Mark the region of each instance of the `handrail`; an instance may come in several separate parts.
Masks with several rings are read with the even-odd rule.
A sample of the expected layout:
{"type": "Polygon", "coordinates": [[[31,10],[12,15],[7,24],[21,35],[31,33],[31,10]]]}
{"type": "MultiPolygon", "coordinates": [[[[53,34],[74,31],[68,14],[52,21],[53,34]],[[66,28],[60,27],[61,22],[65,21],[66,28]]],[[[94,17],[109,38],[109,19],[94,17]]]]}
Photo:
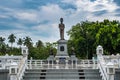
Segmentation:
{"type": "Polygon", "coordinates": [[[100,69],[100,74],[101,72],[102,77],[104,80],[108,80],[107,77],[108,79],[107,74],[107,73],[105,69],[106,69],[105,65],[103,63],[102,65],[99,59],[98,60],[98,66],[99,64],[98,68],[100,69]]]}
{"type": "Polygon", "coordinates": [[[55,61],[50,62],[47,60],[27,60],[27,65],[29,69],[36,68],[40,68],[43,69],[41,68],[48,69],[46,68],[57,69],[59,65],[60,68],[66,68],[66,67],[70,69],[79,68],[89,68],[96,69],[97,67],[97,60],[92,60],[88,59],[84,60],[80,59],[81,60],[74,60],[76,61],[67,60],[69,61],[62,64],[58,62],[58,63],[55,61]]]}
{"type": "Polygon", "coordinates": [[[17,80],[21,80],[23,75],[24,75],[24,72],[26,68],[26,59],[24,57],[22,60],[21,58],[20,64],[18,69],[17,80]]]}

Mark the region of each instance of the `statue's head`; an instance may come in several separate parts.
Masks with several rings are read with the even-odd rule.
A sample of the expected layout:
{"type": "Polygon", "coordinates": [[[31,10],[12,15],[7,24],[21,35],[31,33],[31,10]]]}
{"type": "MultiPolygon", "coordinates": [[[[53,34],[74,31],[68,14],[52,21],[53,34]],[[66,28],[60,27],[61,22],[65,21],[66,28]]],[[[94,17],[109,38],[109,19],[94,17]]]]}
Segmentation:
{"type": "Polygon", "coordinates": [[[63,18],[60,18],[60,22],[63,23],[63,18]]]}

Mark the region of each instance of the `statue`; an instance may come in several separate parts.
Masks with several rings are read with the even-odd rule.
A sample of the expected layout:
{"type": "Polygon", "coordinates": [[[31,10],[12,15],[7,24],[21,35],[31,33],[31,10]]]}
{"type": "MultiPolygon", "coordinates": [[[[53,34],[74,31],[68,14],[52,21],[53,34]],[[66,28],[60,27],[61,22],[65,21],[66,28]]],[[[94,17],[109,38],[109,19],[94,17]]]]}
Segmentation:
{"type": "Polygon", "coordinates": [[[63,23],[63,18],[60,18],[59,31],[60,29],[60,39],[63,40],[64,40],[64,29],[65,27],[63,23]]]}

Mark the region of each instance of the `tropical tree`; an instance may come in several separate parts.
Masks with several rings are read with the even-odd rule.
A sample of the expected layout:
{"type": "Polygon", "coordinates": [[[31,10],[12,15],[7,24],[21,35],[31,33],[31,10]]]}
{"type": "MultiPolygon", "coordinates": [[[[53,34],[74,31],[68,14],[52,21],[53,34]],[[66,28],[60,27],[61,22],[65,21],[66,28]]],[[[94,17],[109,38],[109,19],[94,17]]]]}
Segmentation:
{"type": "Polygon", "coordinates": [[[33,42],[32,44],[32,39],[31,38],[27,36],[27,37],[24,38],[24,40],[23,44],[29,48],[34,46],[32,46],[33,42]]]}
{"type": "Polygon", "coordinates": [[[118,51],[117,50],[116,48],[120,46],[120,26],[119,22],[115,20],[111,21],[110,21],[106,19],[105,21],[104,19],[104,21],[99,24],[101,24],[101,28],[99,29],[97,34],[96,35],[96,40],[97,44],[100,44],[104,46],[102,47],[105,47],[106,54],[114,54],[118,51]]]}
{"type": "Polygon", "coordinates": [[[5,40],[5,38],[1,37],[0,38],[0,45],[3,45],[5,40]]]}
{"type": "Polygon", "coordinates": [[[96,52],[96,46],[101,45],[102,45],[104,49],[104,53],[107,54],[111,54],[120,53],[120,49],[119,51],[120,45],[120,25],[119,21],[113,20],[114,21],[110,21],[106,19],[104,21],[100,22],[99,21],[93,22],[87,21],[76,24],[78,25],[72,26],[72,27],[68,32],[68,36],[69,34],[70,38],[68,42],[68,48],[69,48],[68,50],[70,51],[70,47],[74,46],[76,53],[76,55],[81,58],[81,57],[84,58],[92,58],[92,57],[96,52]]]}
{"type": "Polygon", "coordinates": [[[5,43],[4,44],[5,38],[1,37],[0,38],[0,53],[1,55],[5,54],[6,50],[5,43]]]}
{"type": "Polygon", "coordinates": [[[9,35],[8,40],[9,38],[9,43],[11,43],[11,48],[12,48],[14,41],[15,43],[16,36],[14,34],[10,34],[12,35],[9,35]]]}
{"type": "Polygon", "coordinates": [[[18,45],[20,46],[20,49],[22,44],[23,44],[23,40],[20,38],[19,37],[17,44],[18,45]]]}
{"type": "Polygon", "coordinates": [[[90,52],[91,53],[93,53],[93,49],[91,48],[94,46],[91,47],[92,44],[93,46],[94,38],[91,34],[92,34],[91,31],[90,29],[89,31],[89,27],[90,27],[92,23],[88,21],[84,22],[83,22],[76,24],[78,25],[73,26],[72,29],[71,28],[68,32],[68,35],[70,35],[70,39],[68,41],[68,49],[70,54],[72,52],[70,52],[72,47],[76,48],[75,49],[75,52],[78,57],[83,58],[88,58],[92,56],[92,54],[90,56],[90,52]]]}
{"type": "Polygon", "coordinates": [[[47,52],[47,53],[51,53],[51,49],[54,55],[57,53],[56,46],[56,42],[50,43],[51,42],[46,42],[45,44],[45,48],[47,52]]]}
{"type": "Polygon", "coordinates": [[[42,41],[40,40],[39,39],[37,43],[36,41],[36,47],[39,48],[43,47],[44,46],[42,41]]]}

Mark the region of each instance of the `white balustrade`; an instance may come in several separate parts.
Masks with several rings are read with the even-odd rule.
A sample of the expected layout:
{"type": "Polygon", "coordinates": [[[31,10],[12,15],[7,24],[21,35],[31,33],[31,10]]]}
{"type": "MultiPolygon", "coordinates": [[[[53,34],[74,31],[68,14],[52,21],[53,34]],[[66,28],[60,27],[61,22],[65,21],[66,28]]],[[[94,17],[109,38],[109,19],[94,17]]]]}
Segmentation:
{"type": "Polygon", "coordinates": [[[98,50],[95,52],[97,52],[98,66],[98,67],[100,70],[100,72],[102,76],[103,80],[114,80],[115,70],[115,68],[120,68],[120,55],[119,54],[115,55],[103,55],[103,50],[102,46],[98,46],[96,50],[98,50]]]}
{"type": "Polygon", "coordinates": [[[49,68],[53,69],[57,69],[62,68],[66,69],[71,68],[71,69],[78,68],[91,68],[91,69],[95,68],[93,69],[97,68],[97,61],[93,60],[95,61],[91,60],[82,60],[70,61],[70,62],[69,64],[69,60],[65,60],[65,63],[61,63],[63,64],[59,63],[59,59],[58,61],[57,59],[55,64],[54,61],[50,61],[52,62],[45,60],[28,60],[27,63],[27,68],[32,69],[36,68],[45,69],[51,69],[49,68]]]}

